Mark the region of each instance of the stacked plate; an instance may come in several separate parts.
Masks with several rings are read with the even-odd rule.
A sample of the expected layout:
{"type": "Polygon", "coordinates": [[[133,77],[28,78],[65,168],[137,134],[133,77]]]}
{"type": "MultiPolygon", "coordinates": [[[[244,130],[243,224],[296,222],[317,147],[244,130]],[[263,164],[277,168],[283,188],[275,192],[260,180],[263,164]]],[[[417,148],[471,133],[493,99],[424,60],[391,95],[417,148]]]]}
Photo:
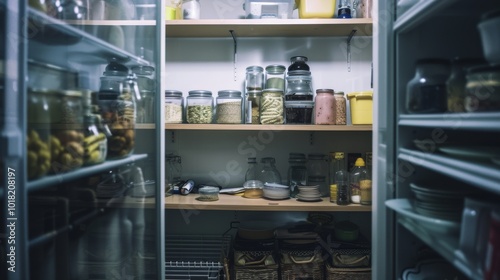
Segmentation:
{"type": "Polygon", "coordinates": [[[311,202],[315,202],[322,201],[321,196],[321,194],[319,190],[319,185],[314,185],[316,186],[298,186],[299,192],[296,196],[296,197],[298,201],[311,202]]]}
{"type": "Polygon", "coordinates": [[[415,196],[414,207],[416,212],[425,216],[439,219],[455,221],[459,221],[461,218],[463,208],[464,198],[469,193],[468,191],[455,186],[449,187],[432,188],[424,187],[411,183],[410,187],[415,196]]]}

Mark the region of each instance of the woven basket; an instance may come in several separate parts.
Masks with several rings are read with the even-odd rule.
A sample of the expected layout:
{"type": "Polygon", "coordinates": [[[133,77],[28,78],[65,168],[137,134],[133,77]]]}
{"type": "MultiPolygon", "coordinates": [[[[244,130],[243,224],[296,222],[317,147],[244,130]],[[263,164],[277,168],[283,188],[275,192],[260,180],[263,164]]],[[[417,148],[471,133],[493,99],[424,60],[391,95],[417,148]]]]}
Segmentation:
{"type": "Polygon", "coordinates": [[[278,280],[278,264],[273,265],[269,265],[253,266],[249,267],[245,266],[234,266],[234,279],[241,280],[252,280],[256,279],[263,280],[278,280]]]}
{"type": "Polygon", "coordinates": [[[326,279],[329,280],[371,280],[371,268],[335,268],[331,267],[327,262],[326,267],[326,279]]]}
{"type": "Polygon", "coordinates": [[[281,271],[281,278],[284,280],[311,279],[312,280],[324,280],[324,262],[321,255],[321,251],[317,250],[307,251],[292,251],[282,250],[281,253],[280,267],[281,271]]]}

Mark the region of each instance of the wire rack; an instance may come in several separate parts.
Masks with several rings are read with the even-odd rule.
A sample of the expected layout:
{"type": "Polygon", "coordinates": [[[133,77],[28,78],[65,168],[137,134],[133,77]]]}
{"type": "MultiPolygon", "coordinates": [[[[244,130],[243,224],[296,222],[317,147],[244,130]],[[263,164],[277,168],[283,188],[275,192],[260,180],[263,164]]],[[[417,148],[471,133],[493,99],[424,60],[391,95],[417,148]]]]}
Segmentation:
{"type": "Polygon", "coordinates": [[[165,279],[168,280],[212,280],[225,279],[224,275],[223,270],[226,257],[228,256],[231,242],[231,236],[183,235],[167,235],[165,241],[165,279]]]}

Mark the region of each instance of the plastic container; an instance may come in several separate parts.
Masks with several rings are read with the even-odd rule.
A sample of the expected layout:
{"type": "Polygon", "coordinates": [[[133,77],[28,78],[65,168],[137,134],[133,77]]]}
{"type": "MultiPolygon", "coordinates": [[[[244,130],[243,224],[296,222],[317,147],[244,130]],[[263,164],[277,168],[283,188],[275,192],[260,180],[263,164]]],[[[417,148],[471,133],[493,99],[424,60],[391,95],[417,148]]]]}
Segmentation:
{"type": "Polygon", "coordinates": [[[207,124],[212,123],[213,119],[214,104],[212,94],[212,92],[207,90],[193,90],[189,91],[189,95],[186,99],[186,117],[187,123],[194,124],[207,124]]]}
{"type": "Polygon", "coordinates": [[[467,75],[466,90],[467,94],[465,100],[465,110],[468,112],[496,112],[500,111],[500,65],[494,66],[480,66],[469,69],[467,75]]]}
{"type": "Polygon", "coordinates": [[[164,123],[182,123],[183,121],[184,100],[181,91],[175,90],[165,90],[165,102],[164,106],[165,108],[164,123]]]}
{"type": "Polygon", "coordinates": [[[220,124],[238,124],[242,123],[242,101],[241,92],[237,90],[222,90],[218,92],[218,96],[216,100],[217,105],[216,108],[216,122],[220,124]]]}
{"type": "Polygon", "coordinates": [[[371,204],[371,178],[369,173],[366,168],[364,160],[362,158],[358,158],[356,161],[354,166],[349,175],[349,183],[350,187],[351,203],[360,204],[363,199],[364,203],[362,204],[371,204]],[[365,192],[364,193],[361,191],[362,187],[365,192]]]}
{"type": "Polygon", "coordinates": [[[283,91],[279,89],[265,89],[262,94],[260,110],[260,124],[284,124],[284,104],[283,91]]]}
{"type": "Polygon", "coordinates": [[[314,101],[285,101],[285,120],[286,124],[312,124],[312,118],[314,106],[314,101]]]}
{"type": "Polygon", "coordinates": [[[292,14],[294,6],[294,0],[276,0],[272,1],[264,0],[245,0],[243,8],[245,10],[247,19],[275,18],[276,19],[288,19],[292,18],[292,14]]]}
{"type": "Polygon", "coordinates": [[[336,100],[334,96],[334,89],[316,89],[315,106],[315,124],[324,125],[335,125],[336,109],[336,103],[335,105],[336,100]]]}
{"type": "Polygon", "coordinates": [[[199,196],[195,199],[202,201],[215,201],[219,200],[218,193],[219,195],[219,188],[210,186],[207,186],[199,188],[198,193],[199,191],[199,196]]]}
{"type": "Polygon", "coordinates": [[[363,91],[359,92],[348,93],[347,97],[350,103],[350,110],[351,122],[353,125],[360,124],[372,124],[373,120],[372,112],[373,108],[373,91],[363,91]]]}
{"type": "Polygon", "coordinates": [[[282,65],[270,65],[266,67],[266,77],[265,88],[275,88],[280,89],[284,91],[285,89],[285,75],[286,67],[282,65]]]}
{"type": "Polygon", "coordinates": [[[297,5],[299,13],[299,18],[333,18],[336,6],[336,0],[296,0],[297,5]]]}

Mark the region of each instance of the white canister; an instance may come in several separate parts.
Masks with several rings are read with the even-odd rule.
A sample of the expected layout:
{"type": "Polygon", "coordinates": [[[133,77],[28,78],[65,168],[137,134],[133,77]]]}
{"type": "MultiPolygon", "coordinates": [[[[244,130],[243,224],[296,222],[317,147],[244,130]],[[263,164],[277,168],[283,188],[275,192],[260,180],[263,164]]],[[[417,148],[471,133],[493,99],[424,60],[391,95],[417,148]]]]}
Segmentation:
{"type": "Polygon", "coordinates": [[[200,11],[201,9],[199,0],[183,0],[182,6],[183,14],[183,18],[186,19],[200,19],[200,11]]]}

